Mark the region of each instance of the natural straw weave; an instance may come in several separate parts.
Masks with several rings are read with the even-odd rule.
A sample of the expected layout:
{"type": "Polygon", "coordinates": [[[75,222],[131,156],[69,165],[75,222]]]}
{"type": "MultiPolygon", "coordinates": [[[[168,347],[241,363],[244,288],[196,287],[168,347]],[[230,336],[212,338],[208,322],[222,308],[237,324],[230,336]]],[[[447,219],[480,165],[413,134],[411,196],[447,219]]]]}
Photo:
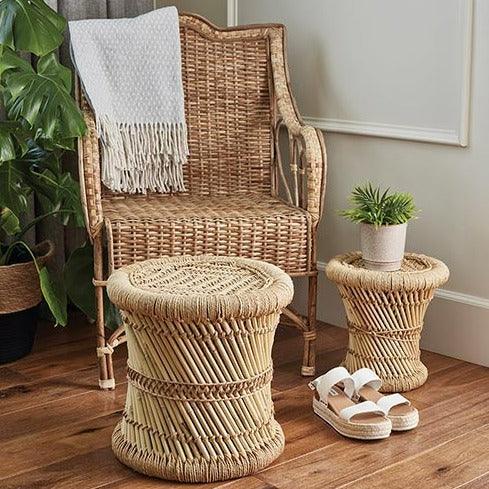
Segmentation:
{"type": "Polygon", "coordinates": [[[327,277],[337,284],[346,312],[349,330],[349,344],[344,364],[349,371],[353,372],[362,367],[367,367],[375,371],[382,380],[382,392],[406,391],[419,387],[426,381],[428,373],[426,368],[420,360],[419,342],[426,310],[433,297],[435,289],[448,280],[449,272],[445,264],[439,260],[422,255],[406,254],[400,271],[394,272],[371,271],[366,269],[360,253],[356,252],[338,256],[329,262],[326,269],[327,277]]]}
{"type": "Polygon", "coordinates": [[[147,475],[188,482],[208,482],[244,476],[256,472],[270,463],[283,451],[284,439],[280,425],[275,421],[271,393],[272,366],[271,353],[275,331],[281,311],[292,300],[293,290],[291,279],[276,266],[253,260],[210,256],[166,258],[146,261],[120,269],[110,276],[107,286],[109,298],[122,309],[128,343],[128,390],[125,411],[113,434],[113,451],[123,463],[147,475]]]}

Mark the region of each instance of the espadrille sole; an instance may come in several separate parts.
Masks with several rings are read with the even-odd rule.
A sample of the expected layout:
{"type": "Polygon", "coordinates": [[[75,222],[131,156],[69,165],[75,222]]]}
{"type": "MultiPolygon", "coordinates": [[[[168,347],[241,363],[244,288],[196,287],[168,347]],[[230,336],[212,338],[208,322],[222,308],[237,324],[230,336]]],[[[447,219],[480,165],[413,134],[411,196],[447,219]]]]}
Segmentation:
{"type": "Polygon", "coordinates": [[[384,421],[376,423],[362,423],[348,422],[342,419],[337,415],[323,403],[317,399],[313,399],[313,409],[315,414],[317,415],[327,423],[340,434],[349,438],[364,440],[377,440],[389,437],[392,427],[391,421],[387,419],[384,421]]]}
{"type": "Polygon", "coordinates": [[[417,410],[413,408],[412,412],[406,415],[400,416],[388,416],[392,424],[392,431],[406,431],[411,430],[417,427],[419,423],[419,414],[417,410]]]}

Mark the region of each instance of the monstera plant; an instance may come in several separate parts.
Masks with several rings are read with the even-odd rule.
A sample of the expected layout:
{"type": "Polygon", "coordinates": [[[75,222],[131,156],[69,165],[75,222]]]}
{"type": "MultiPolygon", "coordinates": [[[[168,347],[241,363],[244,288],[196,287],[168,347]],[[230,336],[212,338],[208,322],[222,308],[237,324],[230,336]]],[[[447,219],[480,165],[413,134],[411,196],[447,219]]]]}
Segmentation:
{"type": "MultiPolygon", "coordinates": [[[[63,325],[67,322],[66,294],[63,285],[53,277],[45,266],[50,246],[41,243],[30,248],[24,239],[25,232],[47,216],[56,216],[65,224],[84,225],[78,185],[70,173],[62,169],[61,158],[64,152],[73,150],[76,138],[83,135],[86,128],[81,114],[71,94],[72,84],[72,72],[58,61],[56,51],[62,42],[67,21],[40,0],[0,0],[0,86],[5,116],[0,123],[0,268],[0,295],[7,299],[0,302],[0,334],[11,334],[8,343],[12,345],[12,335],[22,336],[21,328],[27,317],[18,314],[33,308],[40,300],[41,293],[57,323],[63,325]],[[29,222],[25,222],[31,196],[35,198],[38,216],[29,222]],[[34,275],[30,280],[28,272],[34,275]]],[[[8,359],[12,357],[7,350],[3,356],[8,359]]],[[[0,362],[2,362],[2,352],[0,348],[0,362]]]]}

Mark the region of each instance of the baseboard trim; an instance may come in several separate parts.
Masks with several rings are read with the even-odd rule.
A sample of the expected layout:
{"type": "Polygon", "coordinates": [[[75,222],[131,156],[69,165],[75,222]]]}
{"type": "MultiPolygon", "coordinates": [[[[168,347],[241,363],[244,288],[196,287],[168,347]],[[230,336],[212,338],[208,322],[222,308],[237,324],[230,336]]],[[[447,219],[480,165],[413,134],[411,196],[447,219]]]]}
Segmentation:
{"type": "MultiPolygon", "coordinates": [[[[481,297],[444,289],[437,289],[435,293],[435,297],[449,301],[455,302],[471,306],[485,309],[489,309],[489,299],[481,297]]],[[[319,261],[317,264],[319,270],[324,271],[326,266],[326,262],[319,261]]]]}
{"type": "Polygon", "coordinates": [[[489,299],[485,298],[448,290],[444,289],[439,289],[435,292],[435,296],[439,298],[472,306],[487,309],[489,309],[489,299]]]}

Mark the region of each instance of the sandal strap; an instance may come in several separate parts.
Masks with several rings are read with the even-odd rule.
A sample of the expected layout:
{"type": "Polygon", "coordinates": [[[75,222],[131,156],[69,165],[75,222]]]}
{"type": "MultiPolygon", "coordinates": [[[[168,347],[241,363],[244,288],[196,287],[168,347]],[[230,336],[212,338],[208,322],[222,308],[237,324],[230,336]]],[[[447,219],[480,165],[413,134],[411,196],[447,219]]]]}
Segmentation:
{"type": "Polygon", "coordinates": [[[354,382],[348,371],[343,367],[337,367],[330,370],[326,373],[317,378],[308,384],[311,389],[318,392],[320,400],[327,405],[328,403],[328,397],[333,386],[340,383],[343,383],[343,390],[346,396],[351,398],[354,392],[354,382]]]}
{"type": "Polygon", "coordinates": [[[400,394],[398,392],[393,394],[387,395],[380,398],[377,402],[377,406],[383,411],[386,416],[393,407],[400,405],[411,405],[410,401],[400,394]]]}
{"type": "Polygon", "coordinates": [[[374,371],[368,368],[361,368],[351,375],[354,382],[355,388],[355,395],[358,397],[359,392],[363,387],[368,386],[372,388],[377,391],[382,387],[382,381],[374,371]]]}
{"type": "Polygon", "coordinates": [[[384,413],[380,407],[375,403],[371,401],[364,401],[357,404],[354,404],[343,409],[339,413],[340,418],[346,421],[350,421],[352,417],[359,414],[370,413],[375,413],[384,416],[384,413]]]}

